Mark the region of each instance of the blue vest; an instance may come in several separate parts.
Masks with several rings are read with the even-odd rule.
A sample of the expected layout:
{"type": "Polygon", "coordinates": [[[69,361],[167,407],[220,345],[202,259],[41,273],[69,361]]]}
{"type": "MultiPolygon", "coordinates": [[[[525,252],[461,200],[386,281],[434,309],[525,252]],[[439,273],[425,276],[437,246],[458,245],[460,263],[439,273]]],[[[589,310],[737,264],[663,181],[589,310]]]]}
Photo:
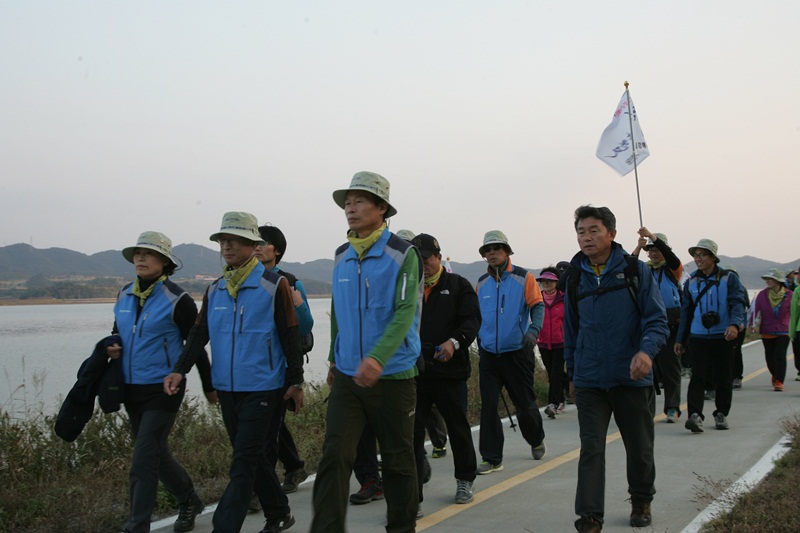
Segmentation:
{"type": "Polygon", "coordinates": [[[716,274],[708,278],[693,274],[687,284],[691,299],[695,306],[691,324],[690,334],[694,336],[707,337],[713,336],[718,337],[724,336],[725,331],[731,323],[728,301],[728,278],[729,274],[726,270],[717,282],[716,274]],[[718,323],[709,328],[702,325],[702,315],[710,312],[717,313],[719,319],[718,323]],[[698,302],[697,298],[698,294],[705,289],[707,284],[711,284],[711,288],[708,289],[698,302]]]}
{"type": "Polygon", "coordinates": [[[409,370],[415,365],[421,349],[419,330],[422,305],[422,275],[418,286],[409,286],[401,276],[401,269],[408,253],[417,253],[410,244],[385,230],[360,261],[348,242],[337,249],[333,275],[333,303],[339,332],[334,342],[335,367],[346,375],[354,376],[362,361],[383,335],[388,324],[393,320],[395,299],[398,281],[401,285],[401,298],[411,298],[417,300],[417,311],[412,326],[403,341],[384,368],[383,375],[390,375],[409,370]]]}
{"type": "Polygon", "coordinates": [[[482,318],[478,338],[480,347],[487,352],[498,354],[522,349],[526,332],[530,324],[530,309],[527,304],[525,296],[526,277],[528,273],[524,268],[512,265],[512,271],[502,271],[499,282],[489,272],[480,277],[477,286],[477,292],[480,305],[482,318]]]}
{"type": "Polygon", "coordinates": [[[114,310],[117,329],[122,341],[122,355],[121,364],[125,383],[138,385],[161,383],[170,372],[181,353],[183,343],[179,328],[172,318],[177,302],[185,292],[172,282],[168,280],[156,284],[137,317],[139,298],[132,293],[133,283],[128,284],[120,291],[114,310]]]}
{"type": "Polygon", "coordinates": [[[658,283],[659,289],[666,309],[680,309],[681,305],[681,293],[677,284],[672,281],[670,272],[668,272],[668,268],[666,265],[657,270],[652,270],[653,275],[658,283]]]}
{"type": "Polygon", "coordinates": [[[212,357],[212,383],[217,390],[235,392],[269,391],[285,387],[287,363],[276,327],[274,302],[278,283],[282,277],[269,270],[259,263],[245,280],[238,292],[235,300],[229,295],[224,278],[218,278],[208,289],[207,319],[212,357]]]}

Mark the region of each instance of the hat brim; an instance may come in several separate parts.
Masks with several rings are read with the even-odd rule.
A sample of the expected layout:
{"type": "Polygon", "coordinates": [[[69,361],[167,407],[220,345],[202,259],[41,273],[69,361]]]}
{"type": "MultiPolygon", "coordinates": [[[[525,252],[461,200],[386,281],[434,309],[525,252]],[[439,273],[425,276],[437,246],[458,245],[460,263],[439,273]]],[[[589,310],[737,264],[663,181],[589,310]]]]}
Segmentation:
{"type": "Polygon", "coordinates": [[[232,230],[228,230],[215,233],[210,236],[209,240],[214,242],[218,242],[223,235],[232,235],[243,238],[252,242],[256,245],[262,244],[265,242],[260,236],[256,239],[252,233],[242,230],[230,229],[232,230]]]}
{"type": "Polygon", "coordinates": [[[176,256],[172,255],[168,255],[164,254],[161,250],[153,246],[148,245],[144,244],[124,248],[121,252],[123,256],[128,262],[133,263],[133,258],[135,254],[135,250],[138,248],[142,248],[151,250],[156,252],[163,257],[164,257],[177,267],[181,266],[181,262],[176,256]]]}
{"type": "Polygon", "coordinates": [[[694,247],[690,247],[688,251],[689,251],[690,256],[694,256],[696,250],[703,250],[707,252],[714,257],[715,261],[715,263],[719,263],[719,258],[710,250],[706,248],[696,246],[694,247]]]}
{"type": "Polygon", "coordinates": [[[785,283],[785,279],[781,279],[771,275],[762,275],[760,278],[764,280],[771,279],[777,282],[778,283],[783,284],[785,283]]]}
{"type": "Polygon", "coordinates": [[[510,246],[506,243],[501,241],[495,241],[489,242],[483,244],[479,249],[479,253],[482,257],[485,256],[485,248],[492,245],[498,244],[502,245],[505,249],[508,255],[513,255],[513,251],[510,246]]]}
{"type": "MultiPolygon", "coordinates": [[[[351,188],[335,190],[332,194],[334,202],[341,208],[344,210],[347,193],[353,191],[362,191],[375,195],[372,191],[356,187],[357,188],[351,188]]],[[[388,207],[387,211],[384,217],[389,218],[397,214],[397,210],[388,201],[381,199],[387,203],[388,207]]]]}

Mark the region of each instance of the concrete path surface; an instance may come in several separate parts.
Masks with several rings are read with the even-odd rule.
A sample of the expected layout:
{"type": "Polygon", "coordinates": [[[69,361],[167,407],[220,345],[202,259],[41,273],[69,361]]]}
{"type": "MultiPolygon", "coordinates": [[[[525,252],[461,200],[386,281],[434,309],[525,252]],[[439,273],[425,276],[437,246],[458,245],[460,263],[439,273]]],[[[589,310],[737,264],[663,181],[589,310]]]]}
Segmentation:
{"type": "MultiPolygon", "coordinates": [[[[744,346],[745,380],[743,388],[735,391],[727,432],[713,428],[713,402],[705,402],[706,432],[694,434],[684,428],[685,411],[677,424],[664,423],[663,396],[657,396],[656,441],[657,493],[652,505],[653,525],[637,531],[676,532],[689,531],[709,502],[698,499],[698,493],[708,491],[717,494],[738,480],[764,457],[782,437],[781,419],[797,416],[800,406],[800,382],[795,381],[794,361],[789,358],[785,393],[773,392],[764,361],[762,345],[759,341],[744,346]]],[[[451,455],[431,461],[434,477],[425,487],[424,516],[417,524],[417,531],[444,532],[496,532],[558,533],[574,531],[574,504],[579,446],[576,407],[569,405],[566,413],[554,420],[544,419],[547,453],[543,461],[534,461],[521,434],[509,429],[506,418],[504,470],[477,477],[475,501],[464,506],[453,503],[455,485],[451,455]]],[[[633,531],[629,524],[630,505],[628,501],[624,447],[612,419],[607,441],[606,511],[604,533],[633,531]]],[[[382,500],[348,508],[348,532],[384,531],[386,506],[382,500]]],[[[313,479],[308,479],[297,492],[288,496],[297,522],[288,532],[308,531],[312,513],[311,497],[313,479]]],[[[242,532],[258,533],[265,523],[261,514],[248,515],[242,532]]],[[[211,532],[212,505],[197,520],[195,533],[211,532]]],[[[172,517],[153,524],[154,530],[171,531],[172,517]]],[[[685,400],[689,379],[683,379],[682,396],[685,400]]],[[[359,488],[352,477],[351,486],[354,493],[359,488]]],[[[477,451],[478,432],[476,427],[473,431],[477,451]]]]}

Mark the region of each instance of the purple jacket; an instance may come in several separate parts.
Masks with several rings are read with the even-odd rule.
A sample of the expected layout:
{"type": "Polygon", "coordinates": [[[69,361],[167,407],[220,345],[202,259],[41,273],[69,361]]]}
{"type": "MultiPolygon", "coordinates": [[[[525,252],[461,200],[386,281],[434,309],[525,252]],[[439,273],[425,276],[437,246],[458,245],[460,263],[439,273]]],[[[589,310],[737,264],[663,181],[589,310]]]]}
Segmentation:
{"type": "Polygon", "coordinates": [[[768,292],[771,289],[765,288],[756,296],[754,316],[761,315],[761,320],[759,332],[762,334],[775,335],[788,335],[790,316],[791,302],[793,293],[791,289],[787,289],[781,302],[777,308],[772,308],[770,302],[768,292]]]}

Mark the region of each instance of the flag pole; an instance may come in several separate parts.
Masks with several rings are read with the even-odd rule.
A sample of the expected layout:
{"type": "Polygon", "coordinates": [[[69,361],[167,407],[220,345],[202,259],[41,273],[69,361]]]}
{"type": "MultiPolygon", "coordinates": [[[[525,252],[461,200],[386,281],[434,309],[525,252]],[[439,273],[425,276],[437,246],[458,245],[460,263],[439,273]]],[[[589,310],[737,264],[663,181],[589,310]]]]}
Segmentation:
{"type": "Polygon", "coordinates": [[[624,83],[628,108],[629,122],[630,131],[632,148],[636,187],[636,188],[640,227],[644,227],[643,223],[638,176],[638,172],[636,156],[636,145],[633,132],[632,118],[634,110],[631,107],[629,91],[629,82],[625,81],[624,83]]]}

